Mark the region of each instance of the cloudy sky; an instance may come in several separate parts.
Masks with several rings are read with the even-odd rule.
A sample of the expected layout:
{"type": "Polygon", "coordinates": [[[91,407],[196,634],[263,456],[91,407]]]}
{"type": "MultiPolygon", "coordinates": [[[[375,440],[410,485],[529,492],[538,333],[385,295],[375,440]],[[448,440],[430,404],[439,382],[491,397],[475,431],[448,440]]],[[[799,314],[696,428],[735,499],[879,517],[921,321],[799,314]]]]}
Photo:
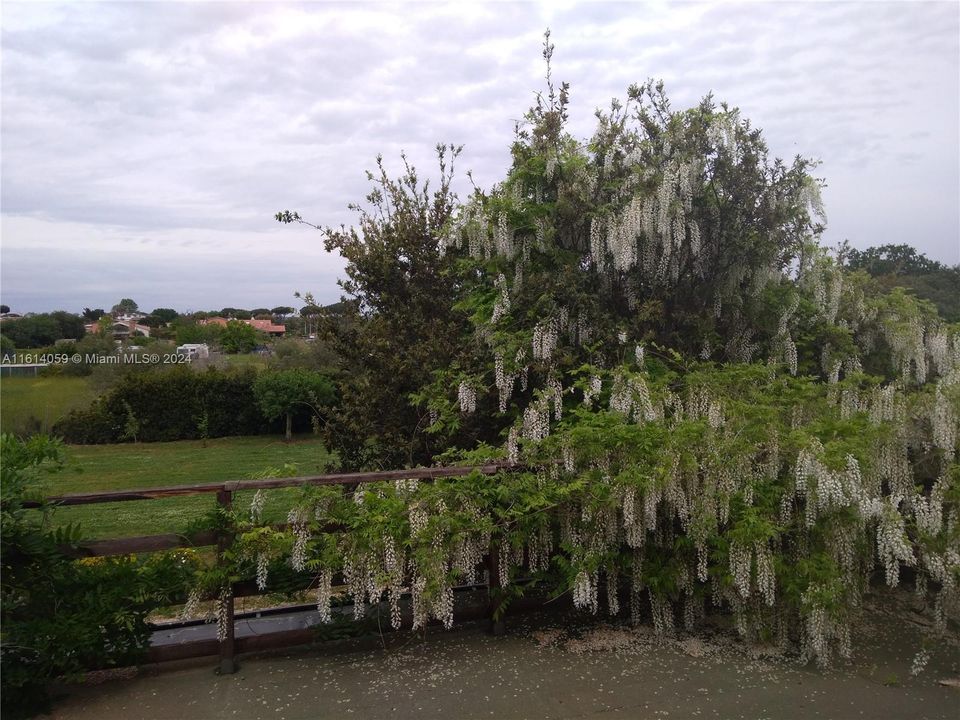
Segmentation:
{"type": "Polygon", "coordinates": [[[335,301],[342,260],[324,253],[317,231],[275,223],[273,213],[290,208],[322,225],[352,221],[346,205],[366,195],[365,174],[380,152],[394,168],[405,150],[424,175],[432,166],[432,148],[440,141],[466,145],[458,165],[484,187],[503,177],[513,127],[543,83],[540,45],[545,27],[553,31],[555,77],[572,83],[571,131],[589,137],[595,109],[645,77],[663,78],[675,107],[688,107],[709,91],[741,109],[764,133],[774,154],[820,158],[829,221],[828,244],[847,239],[855,246],[905,242],[950,265],[960,262],[960,149],[958,145],[959,3],[576,3],[549,1],[540,3],[171,3],[2,3],[2,282],[0,300],[19,312],[104,306],[130,296],[146,309],[161,306],[182,310],[293,304],[293,291],[313,291],[320,301],[335,301]]]}

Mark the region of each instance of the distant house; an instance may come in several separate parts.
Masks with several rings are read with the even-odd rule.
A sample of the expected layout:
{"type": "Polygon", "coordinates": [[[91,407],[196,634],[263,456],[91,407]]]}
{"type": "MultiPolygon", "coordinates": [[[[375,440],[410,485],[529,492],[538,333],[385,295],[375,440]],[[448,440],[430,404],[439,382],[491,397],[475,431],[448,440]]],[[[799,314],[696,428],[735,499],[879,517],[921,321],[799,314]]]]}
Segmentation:
{"type": "Polygon", "coordinates": [[[129,337],[136,336],[150,337],[151,327],[139,324],[134,318],[128,320],[114,320],[112,326],[113,334],[115,339],[125,339],[129,337]]]}
{"type": "MultiPolygon", "coordinates": [[[[150,337],[151,327],[139,324],[135,319],[130,319],[114,318],[111,323],[112,331],[114,339],[122,340],[136,336],[150,337]]],[[[100,329],[99,322],[84,324],[85,332],[92,334],[98,333],[100,329]]]]}
{"type": "Polygon", "coordinates": [[[253,327],[257,330],[275,337],[283,337],[286,330],[285,326],[275,324],[270,320],[251,319],[241,320],[233,320],[217,316],[199,320],[198,324],[203,325],[213,325],[226,326],[228,322],[234,321],[244,323],[253,327]]]}
{"type": "Polygon", "coordinates": [[[113,316],[116,321],[126,322],[131,321],[138,321],[143,319],[147,315],[137,312],[132,313],[125,313],[113,316]]]}

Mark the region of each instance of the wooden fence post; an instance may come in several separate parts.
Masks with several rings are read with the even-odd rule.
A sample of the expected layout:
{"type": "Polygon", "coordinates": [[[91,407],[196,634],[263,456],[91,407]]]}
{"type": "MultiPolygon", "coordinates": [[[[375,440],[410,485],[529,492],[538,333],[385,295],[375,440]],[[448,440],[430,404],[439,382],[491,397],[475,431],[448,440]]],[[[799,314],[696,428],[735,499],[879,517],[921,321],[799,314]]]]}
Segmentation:
{"type": "MultiPolygon", "coordinates": [[[[227,584],[221,591],[221,597],[218,602],[225,600],[225,636],[219,640],[219,663],[218,670],[219,674],[231,674],[236,672],[237,666],[235,659],[234,595],[232,584],[229,580],[227,584]]],[[[233,539],[232,534],[224,532],[219,532],[217,540],[217,558],[218,566],[222,561],[222,556],[232,543],[233,539]]],[[[217,492],[217,503],[223,509],[229,511],[232,506],[232,492],[225,488],[217,492]]]]}

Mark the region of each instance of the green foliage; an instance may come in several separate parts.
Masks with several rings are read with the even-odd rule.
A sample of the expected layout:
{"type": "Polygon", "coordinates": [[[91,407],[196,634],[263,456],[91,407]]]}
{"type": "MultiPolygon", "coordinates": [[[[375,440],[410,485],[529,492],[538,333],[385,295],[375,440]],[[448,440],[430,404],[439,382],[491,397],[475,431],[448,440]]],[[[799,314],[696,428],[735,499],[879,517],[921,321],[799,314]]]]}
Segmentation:
{"type": "Polygon", "coordinates": [[[111,314],[115,315],[122,314],[130,314],[138,312],[138,304],[133,300],[129,298],[124,298],[111,308],[111,314]]]}
{"type": "Polygon", "coordinates": [[[230,320],[219,335],[218,341],[222,350],[228,354],[248,353],[256,347],[262,336],[254,327],[238,320],[230,320]]]}
{"type": "MultiPolygon", "coordinates": [[[[439,147],[440,179],[434,191],[408,163],[399,179],[390,178],[379,157],[377,173],[368,175],[374,186],[367,198],[368,208],[354,207],[358,215],[357,228],[323,229],[325,248],[347,259],[346,278],[339,283],[345,292],[344,303],[316,316],[318,340],[326,344],[339,365],[339,401],[324,429],[324,441],[337,452],[345,468],[407,466],[428,461],[443,446],[422,431],[431,424],[426,409],[409,403],[406,399],[429,382],[434,372],[448,367],[467,328],[465,315],[454,307],[459,280],[453,274],[454,262],[442,252],[440,237],[456,201],[450,186],[457,148],[439,147]]],[[[276,214],[280,222],[303,222],[298,214],[289,211],[276,214]]],[[[316,305],[308,296],[308,307],[316,305]]]]}
{"type": "Polygon", "coordinates": [[[2,640],[0,646],[2,665],[2,700],[4,717],[29,717],[48,708],[47,684],[56,678],[74,679],[85,670],[131,664],[142,658],[150,639],[145,617],[150,610],[181,598],[189,587],[198,565],[191,552],[160,553],[143,560],[133,557],[73,561],[66,553],[81,537],[76,525],[51,529],[49,505],[39,513],[22,509],[23,499],[41,499],[44,475],[63,466],[60,444],[40,435],[24,442],[4,433],[0,439],[2,446],[2,547],[2,640]]]}
{"type": "Polygon", "coordinates": [[[328,378],[322,374],[299,368],[294,369],[262,372],[255,380],[253,386],[253,394],[261,411],[266,418],[271,419],[285,417],[286,439],[290,440],[292,436],[293,418],[297,410],[307,409],[317,416],[334,401],[334,387],[328,378]]]}
{"type": "MultiPolygon", "coordinates": [[[[240,555],[264,570],[263,560],[290,551],[294,565],[317,569],[322,591],[330,572],[342,570],[356,602],[394,593],[401,567],[410,566],[416,627],[429,613],[449,623],[451,584],[476,572],[478,555],[493,544],[505,587],[524,569],[573,594],[575,606],[596,614],[603,583],[611,614],[619,612],[618,584],[629,577],[632,616],[650,610],[657,633],[669,631],[679,610],[690,628],[709,607],[730,611],[745,639],[799,643],[805,657],[826,664],[834,653],[849,655],[851,625],[876,565],[889,585],[897,585],[901,564],[916,568],[923,596],[939,609],[939,626],[957,610],[960,560],[956,497],[960,376],[960,332],[943,321],[932,304],[900,290],[886,292],[862,272],[850,272],[818,244],[825,220],[812,161],[770,158],[762,134],[734,109],[707,96],[695,109],[674,111],[659,83],[631,86],[626,102],[614,101],[587,142],[566,133],[570,88],[552,83],[549,36],[544,47],[548,85],[518,128],[505,180],[460,206],[445,195],[438,229],[412,173],[393,185],[383,172],[358,229],[327,233],[327,244],[348,258],[345,291],[354,299],[349,318],[327,331],[341,342],[343,408],[331,428],[350,437],[346,463],[400,465],[440,458],[505,456],[524,471],[423,484],[363,487],[353,495],[305,496],[291,535],[248,530],[240,555]],[[438,298],[449,308],[432,317],[421,312],[438,298]],[[347,531],[332,539],[330,525],[347,531]]],[[[303,222],[297,213],[282,212],[280,222],[303,222]]]]}
{"type": "Polygon", "coordinates": [[[888,244],[883,246],[871,247],[864,250],[849,249],[847,257],[847,265],[853,270],[863,269],[872,276],[887,275],[919,275],[948,269],[944,264],[931,260],[911,246],[904,244],[888,244]]]}
{"type": "Polygon", "coordinates": [[[136,439],[145,442],[197,439],[201,437],[196,418],[207,413],[207,437],[263,434],[273,428],[257,407],[253,389],[256,374],[254,370],[224,371],[212,368],[197,372],[181,366],[169,369],[158,369],[124,376],[105,394],[99,398],[86,411],[74,411],[55,425],[54,432],[69,442],[85,444],[120,442],[133,439],[131,417],[136,423],[136,439]]]}
{"type": "Polygon", "coordinates": [[[851,249],[847,258],[847,266],[853,270],[862,270],[872,276],[880,289],[888,291],[896,287],[906,288],[919,297],[935,304],[940,315],[949,322],[960,322],[960,266],[951,267],[929,259],[909,245],[885,245],[860,251],[851,249]]]}
{"type": "Polygon", "coordinates": [[[158,318],[164,323],[171,323],[179,317],[179,313],[175,310],[170,308],[155,308],[150,314],[150,316],[158,318]]]}
{"type": "Polygon", "coordinates": [[[17,348],[38,348],[53,345],[57,340],[66,339],[81,339],[85,333],[83,321],[80,317],[64,311],[57,311],[52,313],[46,313],[27,316],[22,318],[7,320],[0,324],[0,333],[8,338],[17,348]]]}
{"type": "Polygon", "coordinates": [[[179,345],[192,343],[201,344],[201,343],[214,344],[218,343],[224,328],[216,324],[204,325],[198,324],[195,319],[182,317],[174,321],[176,341],[179,345]]]}

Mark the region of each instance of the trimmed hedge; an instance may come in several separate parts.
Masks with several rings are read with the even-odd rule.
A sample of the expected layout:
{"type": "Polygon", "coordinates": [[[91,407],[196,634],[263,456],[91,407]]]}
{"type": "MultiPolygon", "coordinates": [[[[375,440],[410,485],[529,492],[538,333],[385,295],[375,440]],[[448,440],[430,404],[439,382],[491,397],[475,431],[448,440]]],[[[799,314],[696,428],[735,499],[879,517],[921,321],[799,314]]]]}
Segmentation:
{"type": "MultiPolygon", "coordinates": [[[[252,369],[226,371],[213,368],[198,372],[182,366],[160,371],[127,375],[86,410],[71,412],[54,426],[53,432],[69,443],[84,444],[114,443],[134,440],[148,442],[184,440],[243,435],[257,435],[282,431],[281,422],[266,420],[258,406],[252,389],[258,373],[252,369]]],[[[295,429],[300,430],[310,429],[310,420],[307,412],[301,412],[295,419],[295,429]]]]}

